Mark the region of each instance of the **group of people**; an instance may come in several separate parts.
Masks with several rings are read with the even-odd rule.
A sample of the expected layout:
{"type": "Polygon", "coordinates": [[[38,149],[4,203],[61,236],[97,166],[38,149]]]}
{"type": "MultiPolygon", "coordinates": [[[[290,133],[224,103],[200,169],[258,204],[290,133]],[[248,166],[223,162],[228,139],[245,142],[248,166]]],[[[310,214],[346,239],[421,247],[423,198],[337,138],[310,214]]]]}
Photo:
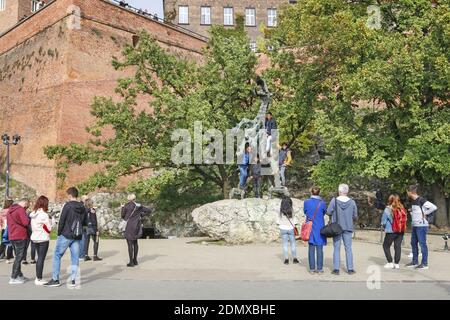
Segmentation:
{"type": "Polygon", "coordinates": [[[29,280],[23,276],[22,265],[28,263],[26,259],[28,247],[31,243],[31,263],[36,265],[36,275],[34,283],[39,286],[59,286],[60,266],[62,257],[68,248],[71,252],[71,280],[70,285],[74,286],[80,257],[86,260],[90,260],[88,255],[89,239],[94,238],[94,261],[102,260],[97,256],[98,248],[98,237],[97,220],[91,199],[85,197],[84,202],[77,201],[78,193],[77,188],[69,188],[67,192],[68,200],[64,205],[58,222],[49,213],[49,199],[43,195],[37,198],[33,205],[25,198],[20,200],[15,203],[10,199],[5,200],[4,206],[0,214],[0,221],[2,232],[2,240],[0,248],[0,260],[7,259],[8,264],[14,258],[9,284],[22,284],[29,280]],[[49,247],[51,231],[57,226],[57,236],[52,265],[52,279],[48,281],[43,280],[43,274],[45,261],[49,247]],[[26,211],[32,208],[30,212],[26,211]]]}
{"type": "MultiPolygon", "coordinates": [[[[96,212],[92,199],[84,196],[78,201],[78,190],[74,187],[70,187],[66,192],[68,200],[63,206],[58,221],[49,214],[49,199],[42,195],[36,200],[30,213],[26,211],[31,207],[29,199],[21,199],[15,203],[11,200],[7,199],[0,214],[0,222],[2,237],[0,249],[0,260],[8,259],[7,261],[14,259],[9,284],[24,284],[27,280],[22,271],[22,266],[26,260],[26,253],[30,242],[37,258],[35,262],[32,253],[32,263],[36,263],[36,276],[34,282],[37,286],[56,287],[61,285],[60,279],[61,259],[69,248],[71,260],[71,273],[68,285],[74,287],[76,284],[79,265],[79,261],[99,261],[103,260],[98,256],[99,234],[96,212]],[[52,263],[52,277],[48,282],[43,279],[44,264],[49,247],[51,233],[53,228],[57,228],[57,236],[52,263]],[[89,248],[91,239],[94,244],[93,258],[89,257],[89,248]]],[[[135,202],[136,196],[131,193],[128,197],[128,203],[122,206],[122,217],[126,223],[123,234],[128,246],[129,260],[128,267],[138,266],[138,240],[142,235],[142,225],[141,218],[145,215],[151,213],[152,209],[143,206],[135,202]]]]}
{"type": "MultiPolygon", "coordinates": [[[[253,181],[254,196],[257,198],[262,198],[261,188],[263,183],[262,166],[260,159],[260,155],[256,154],[255,159],[251,159],[253,150],[251,145],[246,143],[242,162],[239,166],[239,188],[243,190],[246,188],[248,177],[253,181]]],[[[284,142],[281,146],[278,146],[279,150],[278,164],[279,168],[280,180],[282,186],[286,186],[286,170],[292,163],[292,154],[288,142],[284,142]]],[[[274,132],[277,128],[277,123],[271,112],[267,112],[265,122],[266,144],[266,151],[267,157],[271,157],[272,153],[272,143],[274,132]]]]}
{"type": "MultiPolygon", "coordinates": [[[[322,231],[325,226],[325,215],[330,216],[329,223],[337,223],[341,229],[340,234],[333,237],[333,269],[332,274],[339,275],[341,267],[341,258],[340,251],[342,242],[344,246],[346,259],[346,272],[351,275],[355,273],[352,249],[352,240],[354,229],[354,224],[358,217],[358,209],[355,201],[348,196],[349,188],[347,184],[340,184],[338,190],[339,196],[332,199],[328,206],[320,196],[320,187],[311,188],[311,197],[304,202],[304,213],[307,221],[312,221],[312,226],[308,242],[309,273],[323,273],[323,248],[327,243],[327,239],[322,231]]],[[[416,185],[410,185],[406,191],[411,203],[410,211],[412,228],[411,236],[412,260],[404,267],[420,269],[428,269],[428,252],[426,236],[429,228],[428,217],[438,209],[435,205],[418,194],[418,189],[416,185]],[[419,264],[419,245],[423,258],[419,264]]],[[[401,247],[407,223],[407,211],[401,201],[399,195],[393,194],[388,197],[388,203],[380,220],[385,232],[383,248],[387,262],[383,267],[391,269],[400,269],[401,247]],[[394,243],[394,258],[392,257],[390,248],[394,243]]],[[[292,202],[290,198],[284,198],[281,205],[278,223],[282,240],[284,263],[289,265],[289,244],[293,263],[298,263],[295,230],[299,222],[293,213],[292,202]]]]}

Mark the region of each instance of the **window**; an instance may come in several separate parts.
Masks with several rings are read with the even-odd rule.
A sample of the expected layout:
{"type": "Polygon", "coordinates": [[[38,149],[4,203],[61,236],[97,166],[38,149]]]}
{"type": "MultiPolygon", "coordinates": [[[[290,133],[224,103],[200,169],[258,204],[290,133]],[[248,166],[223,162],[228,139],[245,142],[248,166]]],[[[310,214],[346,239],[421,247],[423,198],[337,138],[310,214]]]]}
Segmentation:
{"type": "Polygon", "coordinates": [[[245,25],[248,26],[256,26],[256,22],[255,15],[256,17],[256,12],[255,8],[246,8],[245,11],[245,25]]]}
{"type": "Polygon", "coordinates": [[[211,7],[206,6],[202,6],[201,9],[201,25],[211,25],[211,7]]]}
{"type": "Polygon", "coordinates": [[[40,8],[40,6],[39,1],[35,0],[32,0],[31,3],[31,11],[32,13],[37,12],[40,8]]]}
{"type": "Polygon", "coordinates": [[[181,24],[189,24],[189,7],[187,6],[179,6],[179,12],[178,10],[179,19],[178,23],[181,24]]]}
{"type": "Polygon", "coordinates": [[[268,27],[275,27],[277,24],[277,10],[275,9],[268,9],[268,27]]]}
{"type": "Polygon", "coordinates": [[[256,42],[252,41],[251,43],[250,41],[250,49],[254,52],[256,52],[257,48],[257,46],[256,42]]]}
{"type": "Polygon", "coordinates": [[[233,8],[231,7],[224,7],[224,24],[225,26],[229,26],[233,25],[233,8]]]}
{"type": "Polygon", "coordinates": [[[0,11],[4,11],[6,6],[5,2],[7,1],[5,0],[0,0],[0,11]]]}

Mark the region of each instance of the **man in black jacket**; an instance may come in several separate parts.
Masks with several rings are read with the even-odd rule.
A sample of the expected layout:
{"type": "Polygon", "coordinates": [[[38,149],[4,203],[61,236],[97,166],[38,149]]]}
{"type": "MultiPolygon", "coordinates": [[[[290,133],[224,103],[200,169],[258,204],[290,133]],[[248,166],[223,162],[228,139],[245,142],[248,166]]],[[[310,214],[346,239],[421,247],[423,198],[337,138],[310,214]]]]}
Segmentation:
{"type": "Polygon", "coordinates": [[[71,256],[71,280],[69,284],[71,286],[76,286],[75,282],[78,270],[80,249],[82,234],[82,230],[87,224],[84,205],[78,200],[78,190],[72,187],[67,190],[68,200],[64,205],[62,209],[58,225],[58,235],[53,260],[53,269],[52,280],[51,280],[43,286],[52,287],[56,287],[61,285],[59,280],[61,259],[68,248],[70,248],[71,256]]]}

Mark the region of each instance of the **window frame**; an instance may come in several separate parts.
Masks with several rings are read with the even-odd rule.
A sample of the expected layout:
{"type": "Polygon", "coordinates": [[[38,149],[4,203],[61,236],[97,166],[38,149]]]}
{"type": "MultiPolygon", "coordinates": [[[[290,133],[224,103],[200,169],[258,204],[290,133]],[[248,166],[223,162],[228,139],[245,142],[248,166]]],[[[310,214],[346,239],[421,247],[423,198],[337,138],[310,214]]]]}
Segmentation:
{"type": "Polygon", "coordinates": [[[35,13],[40,10],[40,4],[38,0],[31,0],[31,12],[34,13],[35,13]]]}
{"type": "Polygon", "coordinates": [[[179,5],[178,8],[178,24],[181,25],[189,25],[189,6],[187,5],[179,5]],[[180,9],[182,8],[187,10],[186,15],[186,21],[188,22],[181,22],[181,17],[182,15],[180,14],[181,10],[180,9]]]}
{"type": "Polygon", "coordinates": [[[200,7],[200,25],[204,26],[208,26],[212,25],[212,16],[211,12],[212,12],[211,6],[207,5],[203,5],[201,6],[200,7]],[[208,9],[209,11],[209,23],[206,23],[202,21],[203,15],[203,9],[208,9]]]}
{"type": "Polygon", "coordinates": [[[226,26],[234,26],[234,8],[231,6],[225,6],[227,7],[223,7],[223,25],[226,26]],[[231,9],[231,24],[226,24],[225,21],[226,23],[225,16],[225,10],[227,9],[231,9]]]}
{"type": "Polygon", "coordinates": [[[256,27],[257,23],[256,22],[256,8],[254,7],[246,7],[244,13],[245,11],[245,26],[248,27],[256,27]],[[253,24],[247,24],[247,10],[249,10],[253,11],[253,24]]]}
{"type": "Polygon", "coordinates": [[[278,13],[276,8],[268,8],[267,11],[267,25],[269,28],[273,28],[277,26],[277,23],[278,13]],[[276,14],[274,15],[270,15],[271,12],[273,12],[276,14]],[[272,25],[269,23],[272,21],[272,25]],[[270,18],[272,18],[272,20],[271,20],[270,18]]]}

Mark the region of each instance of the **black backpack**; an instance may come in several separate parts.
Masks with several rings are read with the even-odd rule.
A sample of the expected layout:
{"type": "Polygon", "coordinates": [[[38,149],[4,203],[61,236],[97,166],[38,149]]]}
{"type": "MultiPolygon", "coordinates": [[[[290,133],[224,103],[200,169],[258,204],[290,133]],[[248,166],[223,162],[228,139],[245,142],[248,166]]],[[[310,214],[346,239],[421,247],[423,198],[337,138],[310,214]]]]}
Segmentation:
{"type": "Polygon", "coordinates": [[[280,212],[283,214],[291,216],[293,212],[293,203],[291,198],[286,196],[282,198],[282,199],[280,207],[280,212]]]}

